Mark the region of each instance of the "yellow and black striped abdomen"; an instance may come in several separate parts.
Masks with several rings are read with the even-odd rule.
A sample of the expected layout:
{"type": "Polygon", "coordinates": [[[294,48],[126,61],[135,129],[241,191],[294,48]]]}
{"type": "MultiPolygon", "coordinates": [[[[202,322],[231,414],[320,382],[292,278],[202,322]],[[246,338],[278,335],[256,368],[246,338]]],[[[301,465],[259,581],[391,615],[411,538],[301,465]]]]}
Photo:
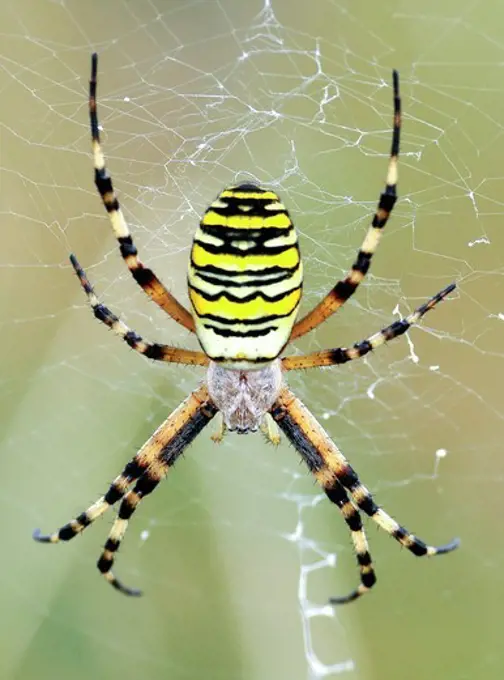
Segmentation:
{"type": "Polygon", "coordinates": [[[204,214],[193,241],[188,278],[189,292],[198,339],[205,353],[213,360],[227,363],[236,368],[250,368],[275,359],[288,341],[297,313],[301,297],[303,273],[296,232],[287,211],[275,193],[252,184],[244,184],[225,189],[204,214]]]}

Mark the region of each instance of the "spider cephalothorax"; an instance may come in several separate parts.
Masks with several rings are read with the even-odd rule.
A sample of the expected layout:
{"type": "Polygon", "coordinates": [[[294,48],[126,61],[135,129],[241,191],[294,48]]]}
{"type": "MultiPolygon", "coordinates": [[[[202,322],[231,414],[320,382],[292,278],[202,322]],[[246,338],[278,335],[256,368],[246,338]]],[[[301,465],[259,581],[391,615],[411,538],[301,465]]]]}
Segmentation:
{"type": "Polygon", "coordinates": [[[277,359],[260,368],[253,370],[243,370],[229,369],[211,360],[209,365],[206,378],[206,382],[210,397],[222,414],[224,426],[231,431],[243,433],[256,431],[262,424],[278,396],[282,382],[282,372],[280,360],[277,359]]]}
{"type": "Polygon", "coordinates": [[[275,192],[252,183],[243,183],[224,190],[206,211],[196,232],[191,252],[188,279],[192,313],[182,306],[140,260],[114,191],[101,148],[96,107],[97,54],[92,57],[89,104],[96,186],[105,206],[127,267],[149,297],[186,329],[197,334],[203,353],[145,341],[99,301],[85,273],[73,255],[70,260],[96,316],[136,351],[153,360],[208,367],[206,380],[167,418],[113,482],[104,496],[53,534],[42,535],[37,530],[33,537],[48,544],[72,539],[118,501],[119,511],[97,565],[100,571],[113,586],[125,594],[136,595],[140,592],[126,587],[111,573],[114,559],[130,519],[141,500],[155,489],[186,447],[216,415],[222,420],[214,439],[219,441],[226,428],[243,434],[261,428],[272,443],[279,443],[278,428],[283,432],[302,457],[331,502],[338,507],[350,532],[360,571],[360,585],[349,594],[329,600],[335,604],[352,601],[373,587],[376,579],[360,514],[361,510],[414,555],[429,556],[450,552],[459,545],[457,540],[438,547],[425,544],[379,507],[335,443],[282,379],[284,372],[296,369],[342,364],[362,356],[406,331],[456,287],[452,283],[408,316],[352,346],[278,358],[290,341],[311,331],[336,311],[353,294],[366,273],[396,199],[397,167],[401,118],[398,73],[393,73],[394,115],[392,146],[385,188],[359,253],[346,278],[338,283],[311,312],[296,322],[301,296],[303,273],[296,232],[286,209],[275,192]]]}

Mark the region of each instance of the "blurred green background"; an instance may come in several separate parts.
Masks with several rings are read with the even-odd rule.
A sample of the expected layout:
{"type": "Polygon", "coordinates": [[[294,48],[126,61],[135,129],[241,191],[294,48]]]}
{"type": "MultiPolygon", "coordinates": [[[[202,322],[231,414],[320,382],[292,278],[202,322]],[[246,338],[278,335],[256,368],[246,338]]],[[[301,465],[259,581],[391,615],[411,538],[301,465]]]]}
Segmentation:
{"type": "Polygon", "coordinates": [[[0,678],[26,680],[57,678],[201,678],[260,680],[348,676],[359,680],[498,679],[504,670],[501,636],[504,482],[501,442],[504,434],[503,135],[504,110],[502,4],[496,1],[355,3],[349,0],[217,2],[23,0],[1,3],[0,92],[1,324],[1,454],[0,678]],[[74,250],[106,302],[147,338],[195,348],[195,341],[146,300],[123,266],[93,183],[86,104],[90,51],[100,51],[99,108],[109,166],[143,258],[186,303],[185,269],[191,237],[200,213],[224,185],[243,178],[275,185],[299,226],[306,267],[306,310],[347,270],[364,234],[383,183],[390,141],[392,67],[400,69],[404,116],[399,201],[368,280],[345,310],[297,346],[299,350],[353,343],[410,310],[454,279],[460,289],[417,329],[365,361],[337,369],[291,375],[291,384],[332,435],[385,508],[428,542],[442,543],[459,534],[463,542],[459,552],[432,562],[415,560],[370,524],[368,532],[378,576],[377,590],[357,603],[332,611],[324,603],[356,586],[358,575],[347,531],[335,508],[325,501],[288,445],[275,450],[257,436],[228,438],[219,448],[203,433],[159,489],[135,514],[118,561],[117,573],[128,584],[145,589],[142,600],[122,598],[101,580],[94,566],[113,514],[70,544],[56,547],[36,545],[30,537],[35,526],[51,532],[93,502],[158,424],[202,378],[202,371],[145,363],[93,320],[66,258],[74,250]]]}

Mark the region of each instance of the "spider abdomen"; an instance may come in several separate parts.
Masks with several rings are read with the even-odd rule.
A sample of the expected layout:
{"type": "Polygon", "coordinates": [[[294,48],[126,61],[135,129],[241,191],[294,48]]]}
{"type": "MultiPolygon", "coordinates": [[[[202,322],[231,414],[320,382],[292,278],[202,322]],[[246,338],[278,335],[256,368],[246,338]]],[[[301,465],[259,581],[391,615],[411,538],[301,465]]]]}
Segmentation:
{"type": "Polygon", "coordinates": [[[301,297],[303,273],[296,231],[284,206],[275,193],[252,184],[242,184],[223,191],[207,210],[194,237],[188,275],[189,292],[198,339],[204,351],[212,360],[227,363],[237,369],[253,368],[276,358],[288,341],[297,313],[301,297]]]}

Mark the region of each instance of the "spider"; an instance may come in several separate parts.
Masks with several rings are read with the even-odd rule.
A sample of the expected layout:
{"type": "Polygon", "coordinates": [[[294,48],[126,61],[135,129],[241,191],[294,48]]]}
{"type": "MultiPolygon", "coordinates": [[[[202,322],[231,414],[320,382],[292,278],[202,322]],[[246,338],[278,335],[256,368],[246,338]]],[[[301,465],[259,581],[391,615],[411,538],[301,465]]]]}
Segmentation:
{"type": "Polygon", "coordinates": [[[142,591],[124,586],[111,569],[130,520],[141,500],[154,490],[189,444],[215,416],[219,426],[212,438],[219,442],[227,430],[242,434],[261,430],[270,441],[278,445],[281,430],[297,450],[331,502],[337,506],[349,530],[361,575],[358,587],[345,596],[329,598],[331,604],[340,604],[355,600],[373,587],[376,578],[360,511],[416,556],[432,556],[452,552],[459,544],[458,539],[437,547],[425,544],[378,506],[338,447],[286,383],[283,374],[292,370],[343,364],[363,356],[405,332],[456,288],[453,282],[407,316],[348,348],[340,347],[298,356],[280,356],[289,343],[319,326],[349,299],[365,276],[396,199],[397,172],[401,121],[398,71],[393,71],[394,112],[392,142],[385,189],[356,259],[349,272],[307,315],[296,321],[302,291],[303,273],[296,231],[280,198],[271,190],[249,182],[227,187],[207,209],[193,239],[187,279],[192,312],[181,305],[150,269],[142,264],[114,191],[101,147],[96,102],[98,55],[92,54],[89,90],[89,111],[96,184],[128,270],[147,295],[178,323],[196,335],[203,351],[193,351],[145,341],[100,301],[74,254],[69,258],[95,316],[137,352],[152,360],[207,367],[205,381],[164,421],[110,485],[107,492],[83,512],[52,534],[42,535],[38,529],[33,534],[38,542],[55,543],[72,539],[119,501],[118,513],[96,566],[112,587],[127,595],[139,595],[142,591]]]}

